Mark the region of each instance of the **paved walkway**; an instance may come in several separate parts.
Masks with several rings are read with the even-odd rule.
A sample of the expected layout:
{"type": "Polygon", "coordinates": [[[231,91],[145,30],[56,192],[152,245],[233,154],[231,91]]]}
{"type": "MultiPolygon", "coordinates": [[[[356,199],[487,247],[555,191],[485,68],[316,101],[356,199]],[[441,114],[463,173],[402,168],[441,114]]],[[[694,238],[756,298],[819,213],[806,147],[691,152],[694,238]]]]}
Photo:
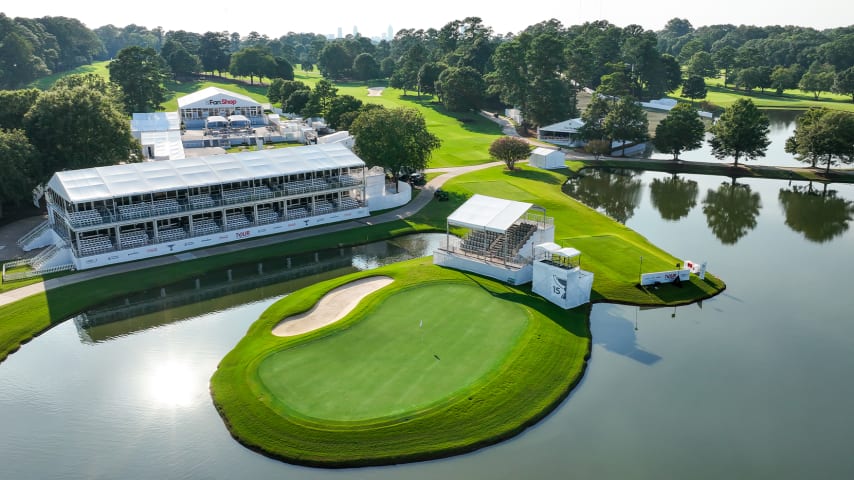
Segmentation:
{"type": "MultiPolygon", "coordinates": [[[[445,172],[428,182],[416,198],[400,208],[375,216],[313,228],[215,246],[183,253],[184,258],[194,258],[217,255],[305,238],[330,234],[367,225],[374,225],[408,218],[418,212],[433,199],[434,192],[450,179],[462,174],[503,164],[500,161],[472,166],[427,170],[445,172]]],[[[0,306],[12,303],[28,296],[63,286],[112,275],[180,262],[178,255],[168,255],[127,263],[108,266],[91,270],[80,271],[61,277],[29,285],[0,294],[0,306]]]]}

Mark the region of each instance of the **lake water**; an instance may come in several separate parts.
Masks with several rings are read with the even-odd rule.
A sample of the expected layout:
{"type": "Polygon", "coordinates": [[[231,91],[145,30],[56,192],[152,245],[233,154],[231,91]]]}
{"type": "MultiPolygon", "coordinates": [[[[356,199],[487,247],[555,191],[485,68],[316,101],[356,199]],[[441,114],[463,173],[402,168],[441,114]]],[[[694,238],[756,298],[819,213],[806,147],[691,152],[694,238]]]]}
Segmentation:
{"type": "MultiPolygon", "coordinates": [[[[602,205],[617,204],[625,223],[680,258],[703,261],[729,284],[725,293],[699,304],[676,308],[647,309],[600,304],[592,312],[593,352],[584,378],[567,400],[543,421],[509,441],[465,455],[442,460],[389,467],[330,471],[297,467],[271,460],[244,448],[230,437],[211,401],[207,384],[218,362],[269,304],[300,285],[383,263],[383,258],[401,259],[405,250],[429,251],[438,237],[416,237],[415,247],[384,243],[349,252],[337,250],[293,260],[292,269],[320,270],[307,278],[217,293],[213,299],[184,304],[185,298],[222,288],[210,278],[191,285],[169,286],[166,294],[177,301],[168,310],[156,311],[159,292],[116,302],[92,313],[89,320],[66,321],[28,344],[0,365],[0,461],[3,478],[118,478],[135,479],[168,478],[428,479],[681,478],[854,478],[854,418],[851,407],[854,396],[854,326],[849,275],[853,268],[854,234],[850,228],[853,185],[814,185],[809,195],[809,184],[757,179],[739,180],[735,187],[729,178],[638,173],[599,182],[603,185],[624,184],[619,201],[602,199],[602,205]],[[97,324],[128,302],[141,316],[110,324],[97,324]],[[746,204],[737,215],[722,214],[720,205],[733,205],[746,204]]],[[[257,265],[234,269],[232,282],[248,285],[257,265]]],[[[283,260],[261,266],[265,275],[275,276],[283,260]]]]}
{"type": "MultiPolygon", "coordinates": [[[[754,160],[739,159],[739,163],[744,163],[748,165],[757,164],[779,166],[791,166],[802,167],[808,165],[794,159],[792,155],[784,151],[786,140],[793,135],[797,117],[803,112],[795,110],[763,110],[769,120],[769,140],[771,141],[764,157],[754,160]]],[[[708,141],[704,142],[700,149],[684,152],[678,157],[682,160],[711,162],[716,163],[731,163],[735,160],[730,157],[720,160],[713,156],[708,141]]],[[[650,158],[665,159],[672,159],[672,155],[653,151],[650,158]]],[[[705,137],[708,140],[709,134],[705,137]]]]}

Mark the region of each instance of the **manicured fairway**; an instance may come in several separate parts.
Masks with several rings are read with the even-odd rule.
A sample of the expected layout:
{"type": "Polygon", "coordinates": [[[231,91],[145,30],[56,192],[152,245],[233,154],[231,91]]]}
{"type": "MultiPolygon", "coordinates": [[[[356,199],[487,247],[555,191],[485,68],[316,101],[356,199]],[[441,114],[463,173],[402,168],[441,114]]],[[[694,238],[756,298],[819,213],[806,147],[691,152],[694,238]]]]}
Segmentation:
{"type": "Polygon", "coordinates": [[[265,387],[297,414],[320,419],[338,421],[361,421],[416,411],[446,400],[461,390],[497,369],[506,358],[527,324],[527,314],[518,304],[496,299],[482,288],[465,284],[433,284],[405,289],[391,296],[359,323],[337,334],[275,353],[260,363],[259,374],[265,387]]]}

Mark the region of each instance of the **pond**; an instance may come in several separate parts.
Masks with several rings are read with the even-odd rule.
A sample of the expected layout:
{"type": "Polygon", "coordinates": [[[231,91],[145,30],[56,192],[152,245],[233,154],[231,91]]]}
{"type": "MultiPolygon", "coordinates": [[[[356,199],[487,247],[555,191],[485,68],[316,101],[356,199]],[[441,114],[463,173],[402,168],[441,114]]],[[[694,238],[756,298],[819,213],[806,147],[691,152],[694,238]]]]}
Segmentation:
{"type": "MultiPolygon", "coordinates": [[[[748,165],[759,163],[764,165],[783,166],[806,166],[806,164],[798,161],[784,149],[786,140],[793,135],[796,125],[796,119],[803,112],[799,110],[773,110],[762,110],[769,120],[769,138],[771,142],[764,157],[744,162],[748,165]]],[[[720,163],[733,163],[733,158],[718,159],[713,156],[708,142],[709,134],[700,149],[682,153],[679,157],[681,160],[720,163]]],[[[661,159],[672,159],[672,155],[661,153],[651,149],[649,154],[650,158],[661,159]]],[[[745,159],[740,159],[740,164],[745,159]]]]}
{"type": "MultiPolygon", "coordinates": [[[[387,256],[400,259],[398,246],[379,243],[356,252],[359,259],[328,271],[265,286],[263,298],[251,296],[253,289],[151,312],[113,324],[91,325],[69,320],[30,342],[0,365],[0,460],[5,478],[187,478],[413,479],[618,478],[853,478],[854,469],[850,446],[854,441],[854,416],[849,412],[854,389],[854,330],[849,273],[853,268],[854,235],[850,227],[854,185],[824,185],[755,179],[733,181],[729,178],[622,172],[625,177],[586,187],[591,197],[603,198],[615,182],[626,184],[619,201],[601,200],[620,205],[610,213],[677,257],[704,262],[728,283],[727,291],[715,298],[687,307],[650,309],[600,304],[592,312],[593,351],[586,375],[568,399],[543,421],[507,442],[456,458],[390,467],[331,471],[290,466],[249,451],[231,438],[211,402],[207,383],[218,362],[269,304],[296,287],[348,271],[377,265],[387,256]],[[715,206],[736,195],[746,211],[734,216],[715,206]],[[848,214],[833,213],[828,221],[813,222],[822,211],[838,212],[841,201],[848,214]]],[[[343,255],[337,250],[300,260],[302,266],[343,255]]],[[[232,271],[232,282],[253,274],[259,274],[257,264],[232,271]]],[[[156,301],[161,292],[151,292],[148,298],[128,299],[128,307],[156,301]]],[[[194,284],[165,291],[167,299],[196,289],[194,284]]],[[[264,265],[263,274],[274,272],[274,266],[264,265]]],[[[417,240],[430,252],[430,241],[417,240]]]]}

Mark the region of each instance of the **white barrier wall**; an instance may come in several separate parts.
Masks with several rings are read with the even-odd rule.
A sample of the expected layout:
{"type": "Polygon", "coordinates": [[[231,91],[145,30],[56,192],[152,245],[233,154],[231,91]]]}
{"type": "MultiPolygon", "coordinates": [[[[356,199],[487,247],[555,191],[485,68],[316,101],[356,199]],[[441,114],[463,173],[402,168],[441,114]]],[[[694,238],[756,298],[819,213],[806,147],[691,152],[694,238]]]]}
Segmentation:
{"type": "Polygon", "coordinates": [[[319,225],[349,220],[369,216],[368,207],[361,208],[312,217],[291,220],[241,229],[157,244],[153,244],[131,249],[108,252],[101,254],[79,258],[75,257],[73,263],[77,269],[81,270],[181,252],[225,243],[281,233],[319,225]]]}
{"type": "Polygon", "coordinates": [[[582,305],[589,302],[594,278],[593,273],[576,268],[566,268],[542,261],[534,262],[532,291],[538,294],[562,308],[569,309],[582,305]]]}
{"type": "Polygon", "coordinates": [[[677,278],[681,281],[689,281],[691,271],[688,269],[679,269],[681,270],[666,271],[649,273],[641,275],[641,285],[645,286],[657,283],[670,283],[675,282],[677,278]]]}
{"type": "Polygon", "coordinates": [[[399,207],[408,203],[412,197],[412,191],[411,186],[407,183],[398,181],[398,192],[389,191],[386,187],[385,178],[385,174],[381,175],[370,175],[366,176],[366,195],[368,207],[370,211],[376,211],[399,207]]]}
{"type": "Polygon", "coordinates": [[[482,262],[473,260],[444,251],[440,250],[435,250],[433,256],[434,264],[459,270],[472,272],[481,275],[496,279],[512,285],[519,285],[531,282],[533,273],[533,269],[530,264],[525,266],[520,269],[514,269],[498,264],[489,264],[482,262]]]}

